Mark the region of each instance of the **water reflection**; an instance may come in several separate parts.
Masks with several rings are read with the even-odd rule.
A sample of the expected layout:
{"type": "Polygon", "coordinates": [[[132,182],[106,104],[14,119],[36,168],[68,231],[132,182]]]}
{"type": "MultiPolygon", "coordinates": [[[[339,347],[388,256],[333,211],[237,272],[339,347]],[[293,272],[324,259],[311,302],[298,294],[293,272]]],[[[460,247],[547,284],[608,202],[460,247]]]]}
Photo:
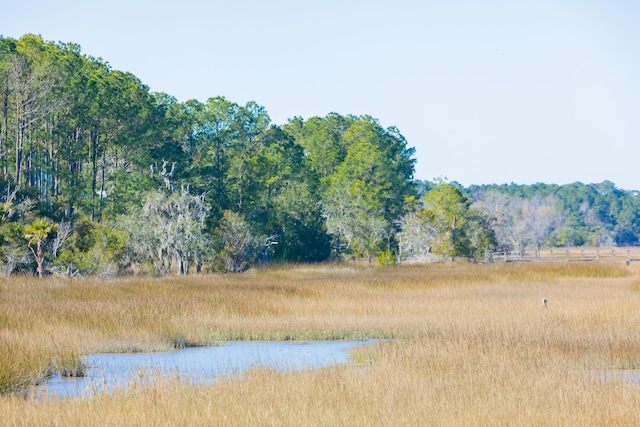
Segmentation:
{"type": "Polygon", "coordinates": [[[160,375],[175,375],[184,380],[194,383],[211,383],[221,376],[237,373],[255,367],[266,367],[285,370],[294,370],[316,368],[349,362],[349,350],[355,347],[369,344],[375,341],[333,341],[279,342],[244,341],[224,343],[222,346],[191,348],[165,352],[126,354],[95,354],[82,358],[88,367],[83,378],[63,378],[58,375],[54,376],[45,384],[34,389],[35,397],[82,397],[130,384],[134,381],[144,382],[160,375]]]}

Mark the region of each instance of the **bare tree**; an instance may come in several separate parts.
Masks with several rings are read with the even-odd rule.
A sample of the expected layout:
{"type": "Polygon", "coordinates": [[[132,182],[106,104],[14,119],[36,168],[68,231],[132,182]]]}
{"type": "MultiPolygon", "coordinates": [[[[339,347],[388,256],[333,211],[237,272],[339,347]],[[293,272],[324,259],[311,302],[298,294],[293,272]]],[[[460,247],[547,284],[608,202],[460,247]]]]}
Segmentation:
{"type": "Polygon", "coordinates": [[[403,217],[400,221],[401,231],[399,237],[399,248],[400,256],[409,258],[429,256],[431,250],[431,246],[439,234],[438,229],[431,223],[415,212],[411,212],[403,217]]]}
{"type": "Polygon", "coordinates": [[[16,269],[20,264],[24,264],[28,262],[29,256],[24,247],[24,245],[18,245],[14,243],[12,244],[6,244],[2,247],[3,259],[4,263],[0,264],[0,268],[6,277],[10,277],[10,276],[16,269]]]}
{"type": "Polygon", "coordinates": [[[484,208],[495,218],[494,229],[499,244],[519,253],[523,253],[527,246],[534,245],[537,253],[548,239],[553,231],[562,223],[563,217],[555,208],[556,198],[551,196],[535,196],[530,199],[514,197],[495,191],[488,191],[478,200],[473,205],[484,208]]]}
{"type": "Polygon", "coordinates": [[[529,236],[530,242],[535,246],[536,254],[539,254],[540,250],[551,234],[563,221],[562,215],[554,208],[557,201],[556,197],[550,196],[541,197],[537,195],[525,202],[525,207],[523,211],[523,220],[528,224],[529,236]]]}
{"type": "Polygon", "coordinates": [[[52,247],[51,251],[53,258],[57,258],[59,249],[61,248],[72,233],[72,228],[70,222],[64,222],[59,223],[57,227],[57,232],[55,237],[52,242],[52,247]]]}

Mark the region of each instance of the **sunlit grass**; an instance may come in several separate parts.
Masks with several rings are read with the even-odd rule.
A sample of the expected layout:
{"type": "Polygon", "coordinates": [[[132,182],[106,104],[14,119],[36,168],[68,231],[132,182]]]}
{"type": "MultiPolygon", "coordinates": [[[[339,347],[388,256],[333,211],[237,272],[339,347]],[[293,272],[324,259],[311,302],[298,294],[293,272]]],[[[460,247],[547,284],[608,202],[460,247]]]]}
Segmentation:
{"type": "Polygon", "coordinates": [[[135,384],[121,392],[67,401],[35,401],[8,394],[0,399],[0,418],[10,425],[67,425],[70,419],[86,425],[596,425],[640,425],[640,385],[619,380],[603,381],[593,371],[640,368],[640,280],[636,264],[557,263],[488,265],[457,264],[396,266],[387,268],[349,264],[298,266],[253,271],[247,274],[151,279],[130,278],[110,280],[13,280],[0,282],[0,379],[4,392],[21,388],[53,370],[77,370],[79,354],[102,351],[145,351],[214,343],[225,340],[252,339],[284,340],[397,338],[357,350],[352,364],[302,372],[282,372],[260,369],[207,386],[195,387],[177,380],[161,379],[151,384],[135,384]],[[547,309],[541,304],[541,298],[548,298],[547,309]]]}

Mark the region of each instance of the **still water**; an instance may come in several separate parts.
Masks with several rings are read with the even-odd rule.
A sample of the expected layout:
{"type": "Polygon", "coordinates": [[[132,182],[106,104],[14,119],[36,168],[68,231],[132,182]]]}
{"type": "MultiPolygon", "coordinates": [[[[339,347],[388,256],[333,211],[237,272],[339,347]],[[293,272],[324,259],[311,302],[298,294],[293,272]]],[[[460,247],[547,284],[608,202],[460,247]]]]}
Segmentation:
{"type": "Polygon", "coordinates": [[[96,354],[85,356],[83,360],[87,367],[84,378],[64,378],[59,375],[53,376],[44,384],[33,389],[35,397],[85,397],[93,394],[111,390],[117,387],[125,387],[133,382],[146,382],[163,375],[178,377],[182,380],[197,384],[214,382],[218,377],[238,373],[251,368],[264,367],[285,370],[296,370],[316,368],[349,362],[350,358],[349,350],[359,346],[370,344],[375,341],[329,341],[283,342],[242,341],[225,343],[219,346],[191,348],[164,352],[125,354],[96,354]]]}

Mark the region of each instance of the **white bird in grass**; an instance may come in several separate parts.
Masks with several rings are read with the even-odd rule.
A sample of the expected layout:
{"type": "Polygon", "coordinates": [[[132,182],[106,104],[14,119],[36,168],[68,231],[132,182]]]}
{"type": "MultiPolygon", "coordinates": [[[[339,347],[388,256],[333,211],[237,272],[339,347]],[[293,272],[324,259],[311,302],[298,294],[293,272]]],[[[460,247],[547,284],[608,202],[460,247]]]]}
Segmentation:
{"type": "Polygon", "coordinates": [[[547,299],[543,297],[542,299],[542,303],[545,308],[547,308],[547,304],[548,300],[547,299]]]}

